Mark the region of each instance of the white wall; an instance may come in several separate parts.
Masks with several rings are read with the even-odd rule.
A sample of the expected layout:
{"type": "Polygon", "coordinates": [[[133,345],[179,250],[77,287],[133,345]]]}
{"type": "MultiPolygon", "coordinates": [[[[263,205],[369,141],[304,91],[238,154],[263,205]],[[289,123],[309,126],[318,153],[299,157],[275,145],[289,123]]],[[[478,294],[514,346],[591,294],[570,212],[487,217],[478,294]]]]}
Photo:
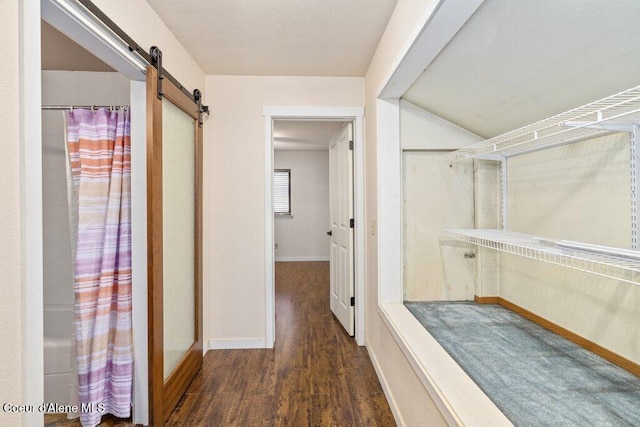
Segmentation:
{"type": "Polygon", "coordinates": [[[99,8],[146,51],[149,52],[150,46],[158,46],[162,52],[163,67],[191,92],[198,87],[204,94],[204,73],[198,65],[148,3],[144,0],[93,0],[94,4],[99,8]]]}
{"type": "MultiPolygon", "coordinates": [[[[509,159],[509,229],[557,239],[564,239],[627,248],[631,246],[631,208],[629,156],[629,133],[620,133],[509,159]]],[[[640,363],[640,349],[638,341],[640,290],[638,286],[519,257],[502,254],[500,258],[499,293],[501,297],[604,347],[636,363],[640,363]]]]}
{"type": "MultiPolygon", "coordinates": [[[[474,175],[474,228],[497,229],[502,228],[501,217],[501,185],[500,162],[496,161],[476,160],[474,175]]],[[[476,254],[475,275],[476,284],[475,289],[476,295],[480,297],[489,296],[495,296],[499,294],[498,260],[500,255],[496,250],[480,247],[471,247],[476,254]]]]}
{"type": "Polygon", "coordinates": [[[510,230],[542,236],[624,248],[631,248],[631,227],[630,152],[629,145],[631,134],[619,132],[615,134],[512,158],[508,160],[508,222],[510,230]]]}
{"type": "MultiPolygon", "coordinates": [[[[21,154],[19,100],[19,75],[20,71],[19,58],[19,2],[0,2],[0,56],[3,60],[3,71],[0,75],[0,90],[3,95],[0,105],[0,127],[4,138],[0,146],[0,179],[2,183],[0,187],[0,234],[3,242],[0,246],[1,286],[3,293],[0,299],[0,339],[2,343],[0,347],[0,402],[22,403],[23,356],[22,337],[23,330],[22,315],[23,305],[22,294],[23,290],[21,224],[21,189],[22,185],[20,152],[21,154]]],[[[0,425],[20,425],[21,414],[0,412],[0,425]]]]}
{"type": "Polygon", "coordinates": [[[400,100],[400,142],[402,150],[454,150],[482,140],[482,138],[448,121],[428,112],[413,104],[404,100],[400,100]]]}
{"type": "Polygon", "coordinates": [[[265,315],[265,255],[264,202],[265,128],[263,114],[263,106],[362,106],[364,102],[364,82],[362,78],[297,77],[207,76],[205,102],[211,108],[211,117],[205,125],[204,162],[204,183],[205,189],[204,212],[204,281],[205,285],[204,306],[205,317],[204,340],[226,344],[233,341],[264,341],[266,336],[265,315]]]}
{"type": "MultiPolygon", "coordinates": [[[[43,128],[43,233],[45,330],[45,335],[54,336],[71,336],[71,324],[68,325],[68,331],[47,331],[47,309],[71,309],[74,301],[73,284],[73,273],[71,269],[71,251],[67,200],[65,155],[64,146],[64,123],[62,111],[42,110],[43,128]]],[[[42,104],[59,105],[129,105],[129,80],[120,74],[111,72],[42,71],[42,104]]]]}
{"type": "Polygon", "coordinates": [[[400,348],[378,312],[379,285],[378,280],[377,195],[377,155],[378,145],[385,142],[377,140],[377,97],[429,15],[437,5],[438,1],[420,0],[399,0],[365,77],[366,114],[365,138],[365,170],[366,178],[365,201],[365,216],[368,233],[366,239],[366,342],[368,349],[388,391],[392,406],[399,420],[407,425],[447,425],[445,420],[414,370],[400,348]]]}
{"type": "Polygon", "coordinates": [[[469,250],[466,245],[443,238],[443,230],[451,228],[474,228],[473,162],[459,163],[450,168],[450,162],[444,157],[446,152],[429,150],[423,151],[412,150],[403,152],[403,271],[404,301],[473,300],[475,288],[474,273],[475,261],[464,256],[469,250]]]}
{"type": "Polygon", "coordinates": [[[445,156],[446,152],[480,141],[479,137],[406,101],[400,101],[400,144],[403,151],[402,161],[403,187],[403,259],[404,301],[469,300],[474,296],[474,260],[463,258],[468,249],[465,245],[441,238],[443,229],[450,228],[474,228],[474,173],[473,162],[463,162],[452,165],[450,159],[445,156]]]}
{"type": "Polygon", "coordinates": [[[276,216],[274,224],[274,234],[276,246],[275,255],[275,261],[329,261],[329,238],[326,234],[329,227],[329,150],[316,151],[288,150],[279,150],[274,152],[274,169],[291,169],[291,217],[280,217],[276,216]]]}

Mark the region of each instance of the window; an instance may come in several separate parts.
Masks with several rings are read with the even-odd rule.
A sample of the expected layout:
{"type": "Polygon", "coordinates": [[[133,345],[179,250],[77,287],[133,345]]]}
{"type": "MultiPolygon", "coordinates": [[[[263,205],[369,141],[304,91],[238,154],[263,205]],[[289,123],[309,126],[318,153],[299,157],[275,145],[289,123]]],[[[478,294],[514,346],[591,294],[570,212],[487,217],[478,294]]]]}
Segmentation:
{"type": "Polygon", "coordinates": [[[276,169],[274,172],[274,190],[273,195],[274,213],[282,215],[291,215],[291,202],[290,204],[291,196],[290,181],[291,169],[276,169]]]}

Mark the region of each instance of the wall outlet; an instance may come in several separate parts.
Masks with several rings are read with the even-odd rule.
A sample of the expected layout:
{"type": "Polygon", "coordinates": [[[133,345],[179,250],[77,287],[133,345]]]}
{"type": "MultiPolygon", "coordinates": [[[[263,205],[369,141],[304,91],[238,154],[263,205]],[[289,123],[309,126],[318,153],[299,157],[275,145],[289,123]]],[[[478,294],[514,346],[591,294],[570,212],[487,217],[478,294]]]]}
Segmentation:
{"type": "Polygon", "coordinates": [[[274,249],[277,250],[278,248],[278,243],[275,243],[274,245],[274,249]]]}

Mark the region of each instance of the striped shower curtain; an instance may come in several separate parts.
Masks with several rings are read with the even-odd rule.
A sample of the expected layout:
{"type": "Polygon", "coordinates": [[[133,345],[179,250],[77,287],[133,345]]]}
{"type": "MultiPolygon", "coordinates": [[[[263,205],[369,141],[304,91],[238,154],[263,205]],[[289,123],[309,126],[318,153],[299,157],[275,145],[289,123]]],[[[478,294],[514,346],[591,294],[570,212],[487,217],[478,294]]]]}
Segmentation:
{"type": "Polygon", "coordinates": [[[75,295],[74,313],[79,399],[80,405],[82,426],[94,426],[100,423],[102,414],[110,413],[118,417],[130,417],[133,367],[131,318],[131,241],[130,218],[130,111],[125,107],[114,111],[106,109],[93,110],[77,109],[66,112],[66,134],[73,189],[68,193],[74,195],[78,207],[74,289],[75,295]]]}

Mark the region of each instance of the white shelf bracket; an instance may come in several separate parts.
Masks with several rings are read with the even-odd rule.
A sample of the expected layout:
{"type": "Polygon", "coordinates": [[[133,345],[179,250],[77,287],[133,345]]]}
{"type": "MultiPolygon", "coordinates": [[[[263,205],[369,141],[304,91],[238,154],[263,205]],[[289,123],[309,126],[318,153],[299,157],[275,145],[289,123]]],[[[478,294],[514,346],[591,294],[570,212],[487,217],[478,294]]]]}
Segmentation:
{"type": "Polygon", "coordinates": [[[503,230],[508,230],[508,220],[507,222],[508,214],[508,177],[507,158],[503,158],[500,163],[501,185],[501,223],[503,230]]]}
{"type": "Polygon", "coordinates": [[[638,180],[637,171],[639,158],[638,157],[639,153],[637,148],[638,138],[640,138],[640,127],[636,124],[634,124],[630,142],[630,180],[631,202],[631,247],[634,249],[638,249],[638,231],[639,227],[638,216],[638,180]]]}

